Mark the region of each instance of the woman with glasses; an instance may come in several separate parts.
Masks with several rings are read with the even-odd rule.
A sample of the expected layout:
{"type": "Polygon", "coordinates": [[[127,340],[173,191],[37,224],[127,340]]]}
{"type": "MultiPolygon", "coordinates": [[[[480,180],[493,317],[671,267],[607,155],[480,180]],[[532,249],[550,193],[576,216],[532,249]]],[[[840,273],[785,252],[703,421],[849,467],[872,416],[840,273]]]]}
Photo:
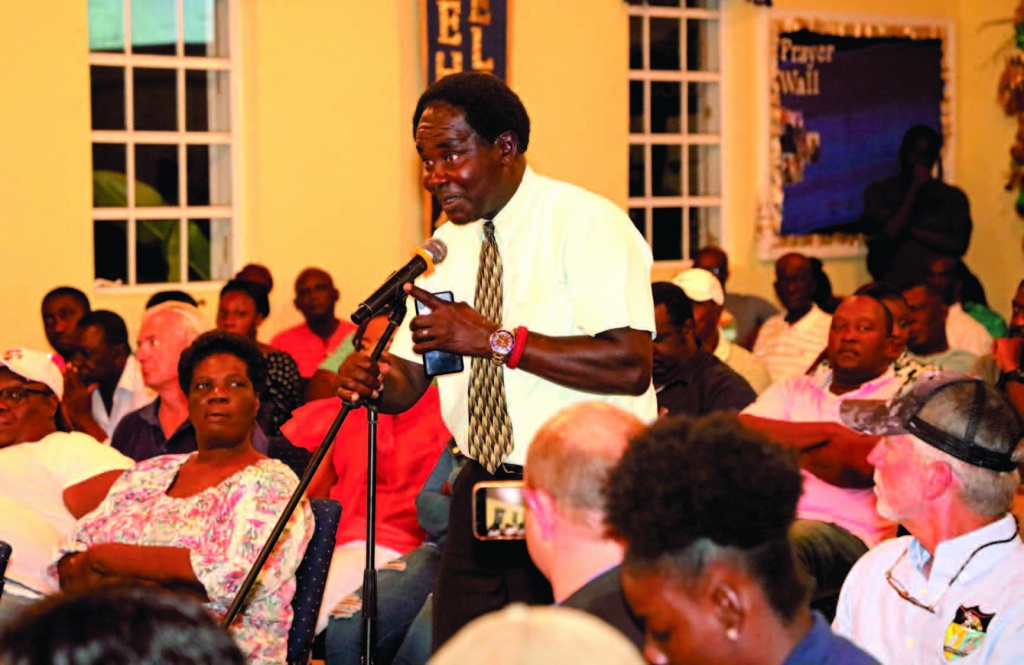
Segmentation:
{"type": "Polygon", "coordinates": [[[132,460],[84,433],[59,431],[55,420],[63,393],[62,369],[64,362],[59,355],[32,350],[15,348],[0,352],[0,537],[14,548],[5,572],[3,592],[0,596],[0,626],[28,605],[57,590],[56,582],[48,572],[56,548],[74,531],[76,519],[95,508],[122,471],[132,465],[132,460]]]}

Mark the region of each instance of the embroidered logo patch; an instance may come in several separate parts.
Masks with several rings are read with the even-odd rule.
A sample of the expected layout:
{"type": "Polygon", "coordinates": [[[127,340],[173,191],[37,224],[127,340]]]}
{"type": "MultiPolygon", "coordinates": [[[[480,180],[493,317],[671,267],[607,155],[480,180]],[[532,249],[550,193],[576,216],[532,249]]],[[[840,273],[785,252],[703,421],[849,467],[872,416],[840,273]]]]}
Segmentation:
{"type": "Polygon", "coordinates": [[[961,605],[957,610],[954,620],[947,627],[943,649],[944,656],[947,661],[953,661],[966,657],[975,651],[983,643],[987,629],[995,613],[987,614],[981,611],[979,606],[966,607],[961,605]]]}

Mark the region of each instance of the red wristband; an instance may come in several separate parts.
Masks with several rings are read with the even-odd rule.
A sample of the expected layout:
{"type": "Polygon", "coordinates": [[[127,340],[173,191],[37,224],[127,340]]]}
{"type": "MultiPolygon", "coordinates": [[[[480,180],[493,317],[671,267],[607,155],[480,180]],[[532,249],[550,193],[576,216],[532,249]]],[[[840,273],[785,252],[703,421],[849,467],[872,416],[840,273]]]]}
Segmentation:
{"type": "Polygon", "coordinates": [[[524,326],[520,326],[516,329],[515,336],[515,340],[513,348],[508,357],[506,365],[510,369],[515,369],[520,361],[524,350],[528,334],[528,329],[524,326]]]}

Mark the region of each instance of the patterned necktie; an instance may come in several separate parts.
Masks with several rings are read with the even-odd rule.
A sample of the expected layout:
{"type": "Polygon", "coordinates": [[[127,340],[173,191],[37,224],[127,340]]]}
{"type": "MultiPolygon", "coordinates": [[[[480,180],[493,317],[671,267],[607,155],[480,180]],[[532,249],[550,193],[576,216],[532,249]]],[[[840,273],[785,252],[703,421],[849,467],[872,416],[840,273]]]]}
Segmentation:
{"type": "MultiPolygon", "coordinates": [[[[495,364],[490,357],[472,357],[469,393],[469,456],[475,459],[492,474],[512,450],[512,424],[507,411],[503,378],[503,365],[495,364]]],[[[485,219],[484,226],[485,237],[481,246],[479,267],[475,295],[475,307],[480,314],[490,321],[501,322],[503,296],[501,259],[494,236],[494,223],[485,219]]]]}

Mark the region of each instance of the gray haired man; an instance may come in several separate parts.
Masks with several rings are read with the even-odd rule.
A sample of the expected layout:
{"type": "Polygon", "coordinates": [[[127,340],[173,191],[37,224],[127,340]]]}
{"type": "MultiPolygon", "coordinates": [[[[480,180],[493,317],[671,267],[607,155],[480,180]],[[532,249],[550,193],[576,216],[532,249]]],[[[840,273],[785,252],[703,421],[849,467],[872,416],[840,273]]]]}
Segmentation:
{"type": "Polygon", "coordinates": [[[841,414],[846,425],[867,433],[884,436],[867,458],[873,466],[879,513],[902,524],[912,535],[881,543],[858,561],[844,583],[834,627],[884,663],[941,663],[971,656],[970,662],[988,664],[1019,662],[1024,650],[1024,548],[1009,506],[1020,483],[1021,427],[1016,412],[999,392],[981,381],[962,375],[942,372],[923,376],[910,391],[888,403],[844,403],[841,414]]]}

